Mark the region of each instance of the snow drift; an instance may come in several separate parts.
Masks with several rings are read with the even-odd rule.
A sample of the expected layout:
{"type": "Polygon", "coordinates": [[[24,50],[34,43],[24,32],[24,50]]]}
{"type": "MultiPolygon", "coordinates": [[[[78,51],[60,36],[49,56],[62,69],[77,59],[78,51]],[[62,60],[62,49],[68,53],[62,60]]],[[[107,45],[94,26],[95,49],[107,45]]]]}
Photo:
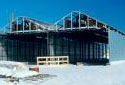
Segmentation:
{"type": "Polygon", "coordinates": [[[28,67],[26,67],[26,65],[22,63],[18,62],[6,61],[0,61],[0,75],[8,77],[12,77],[21,78],[31,76],[38,75],[38,73],[34,71],[29,71],[28,67]]]}

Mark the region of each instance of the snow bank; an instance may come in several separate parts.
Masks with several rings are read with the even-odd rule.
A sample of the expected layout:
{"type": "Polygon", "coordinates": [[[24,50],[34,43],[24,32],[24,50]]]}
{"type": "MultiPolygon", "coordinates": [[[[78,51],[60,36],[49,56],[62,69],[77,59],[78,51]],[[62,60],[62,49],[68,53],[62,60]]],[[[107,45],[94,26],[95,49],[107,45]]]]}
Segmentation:
{"type": "Polygon", "coordinates": [[[9,69],[4,67],[0,67],[0,75],[9,76],[13,75],[12,74],[12,70],[9,69]]]}
{"type": "Polygon", "coordinates": [[[17,70],[26,69],[26,68],[25,64],[18,62],[6,61],[0,61],[0,67],[5,67],[11,69],[17,70]]]}
{"type": "Polygon", "coordinates": [[[21,78],[28,77],[36,75],[38,75],[38,73],[34,71],[29,71],[26,70],[22,71],[16,71],[14,75],[12,76],[14,77],[21,78]]]}
{"type": "Polygon", "coordinates": [[[0,61],[0,75],[8,77],[9,76],[19,78],[28,77],[29,76],[38,75],[38,73],[33,71],[29,71],[28,67],[26,67],[26,65],[22,63],[18,62],[6,61],[0,61]]]}
{"type": "Polygon", "coordinates": [[[125,60],[121,60],[117,61],[113,61],[109,64],[114,65],[125,64],[125,60]]]}

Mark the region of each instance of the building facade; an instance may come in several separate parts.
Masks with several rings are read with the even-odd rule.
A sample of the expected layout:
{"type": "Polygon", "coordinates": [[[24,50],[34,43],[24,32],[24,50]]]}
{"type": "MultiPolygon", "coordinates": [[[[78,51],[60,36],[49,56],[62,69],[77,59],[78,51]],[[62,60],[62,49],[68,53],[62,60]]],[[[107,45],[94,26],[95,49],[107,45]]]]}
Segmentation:
{"type": "MultiPolygon", "coordinates": [[[[4,28],[6,29],[5,33],[0,35],[0,59],[2,60],[17,61],[24,62],[35,63],[37,57],[48,56],[69,56],[69,62],[73,64],[75,64],[78,62],[92,64],[105,64],[109,63],[110,50],[109,39],[109,31],[112,30],[116,30],[110,26],[96,20],[91,17],[80,12],[71,12],[60,20],[53,24],[48,23],[34,19],[26,17],[19,17],[15,20],[11,19],[13,20],[4,28]]],[[[118,31],[121,35],[125,35],[123,33],[118,31]]]]}

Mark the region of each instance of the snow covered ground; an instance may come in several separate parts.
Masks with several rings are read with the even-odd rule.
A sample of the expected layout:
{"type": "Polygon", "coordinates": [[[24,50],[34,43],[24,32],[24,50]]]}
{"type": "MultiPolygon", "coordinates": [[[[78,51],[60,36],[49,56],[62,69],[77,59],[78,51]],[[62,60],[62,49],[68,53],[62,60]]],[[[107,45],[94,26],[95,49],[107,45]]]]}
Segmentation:
{"type": "Polygon", "coordinates": [[[45,73],[57,75],[58,77],[55,78],[51,80],[49,80],[43,83],[42,85],[51,85],[49,84],[56,85],[71,85],[69,84],[74,85],[125,85],[125,70],[124,65],[125,67],[125,61],[119,61],[117,62],[112,62],[111,65],[107,66],[72,66],[74,65],[64,68],[44,68],[42,69],[42,73],[45,73]]]}
{"type": "MultiPolygon", "coordinates": [[[[105,66],[88,66],[80,65],[78,66],[72,65],[61,67],[41,67],[40,70],[40,74],[32,77],[25,77],[20,80],[16,85],[125,85],[125,70],[124,65],[125,67],[125,61],[114,61],[116,62],[111,62],[111,65],[105,66]]],[[[5,78],[0,78],[0,85],[15,85],[12,83],[7,83],[5,78]]],[[[22,73],[25,74],[25,73],[26,72],[22,73]]]]}

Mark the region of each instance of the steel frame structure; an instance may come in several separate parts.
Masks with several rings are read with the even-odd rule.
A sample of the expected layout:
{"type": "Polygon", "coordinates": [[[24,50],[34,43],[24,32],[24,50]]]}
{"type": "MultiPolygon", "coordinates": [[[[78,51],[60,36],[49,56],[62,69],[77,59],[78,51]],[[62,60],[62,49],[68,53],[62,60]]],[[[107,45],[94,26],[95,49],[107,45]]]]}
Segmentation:
{"type": "Polygon", "coordinates": [[[5,56],[11,60],[12,60],[16,59],[12,56],[16,56],[17,60],[21,60],[23,57],[22,61],[24,61],[29,58],[29,61],[34,62],[34,58],[38,56],[69,56],[71,63],[76,63],[76,61],[92,62],[107,63],[110,55],[109,35],[111,31],[115,32],[125,37],[125,33],[121,32],[121,31],[102,22],[86,14],[79,11],[73,11],[62,18],[53,24],[52,24],[35,19],[23,16],[14,19],[2,29],[5,35],[5,37],[0,39],[6,42],[6,45],[2,46],[0,47],[5,48],[7,52],[5,56]],[[30,54],[30,50],[31,52],[33,54],[30,54]],[[17,51],[16,53],[15,55],[15,51],[17,51]],[[30,58],[27,56],[31,56],[30,58]]]}
{"type": "Polygon", "coordinates": [[[39,20],[24,16],[17,17],[16,19],[11,20],[11,22],[9,23],[0,30],[3,32],[5,33],[3,34],[10,33],[25,33],[40,32],[54,31],[58,31],[57,32],[61,30],[65,31],[66,30],[75,30],[94,29],[92,28],[101,29],[106,29],[107,31],[110,30],[118,33],[124,36],[125,36],[125,33],[124,33],[118,29],[114,29],[116,28],[109,25],[94,18],[80,11],[72,11],[72,12],[68,14],[59,20],[57,21],[53,24],[47,23],[48,22],[39,21],[39,20]],[[71,24],[67,24],[70,26],[66,27],[67,23],[66,22],[66,18],[68,23],[69,21],[70,23],[71,24]],[[32,29],[32,28],[31,24],[32,26],[34,23],[34,27],[36,27],[36,29],[32,29]],[[19,24],[23,25],[22,26],[19,30],[19,24]],[[73,24],[76,23],[77,23],[77,26],[73,24]],[[28,26],[28,27],[26,30],[25,27],[28,26]],[[78,22],[73,21],[75,20],[78,22]],[[15,27],[12,26],[15,25],[15,27]],[[77,21],[76,19],[77,17],[77,21]],[[85,26],[82,26],[83,25],[85,26]],[[14,29],[16,30],[13,30],[14,29]]]}

